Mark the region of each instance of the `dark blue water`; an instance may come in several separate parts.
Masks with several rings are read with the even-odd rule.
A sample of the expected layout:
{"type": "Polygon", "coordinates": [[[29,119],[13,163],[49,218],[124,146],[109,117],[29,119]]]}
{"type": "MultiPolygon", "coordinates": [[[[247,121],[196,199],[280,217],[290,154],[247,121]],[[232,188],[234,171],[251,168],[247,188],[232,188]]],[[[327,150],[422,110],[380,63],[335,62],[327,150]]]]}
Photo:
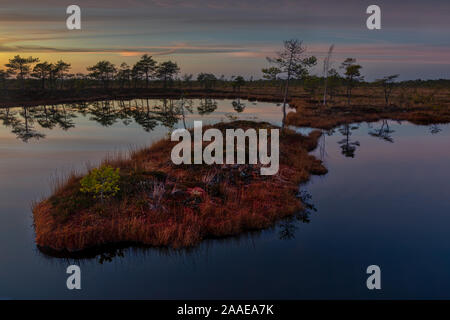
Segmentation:
{"type": "MultiPolygon", "coordinates": [[[[22,108],[10,109],[5,123],[5,109],[0,111],[0,298],[128,298],[163,299],[226,298],[235,299],[284,298],[288,299],[307,298],[450,298],[450,126],[431,127],[392,122],[343,127],[324,137],[314,154],[324,159],[329,172],[326,176],[313,178],[302,190],[312,196],[311,203],[316,209],[303,214],[305,221],[290,220],[272,229],[232,239],[206,241],[192,251],[175,251],[130,248],[84,260],[70,260],[45,256],[35,248],[30,204],[50,192],[49,178],[56,173],[60,175],[73,169],[85,170],[86,162],[97,163],[108,153],[126,150],[131,146],[144,146],[164,136],[171,130],[159,120],[153,130],[143,131],[142,116],[119,113],[123,106],[115,104],[107,107],[90,106],[86,109],[72,106],[58,107],[57,120],[48,122],[42,109],[31,112],[22,108]],[[80,264],[82,272],[82,291],[69,291],[66,287],[66,268],[71,264],[80,264]],[[366,288],[366,267],[373,264],[381,267],[381,290],[371,291],[366,288]],[[53,129],[43,128],[49,124],[54,123],[53,129]]],[[[215,112],[198,114],[199,101],[194,101],[193,114],[188,113],[187,123],[200,119],[211,122],[235,118],[267,120],[279,124],[281,110],[273,104],[244,102],[246,106],[242,113],[237,113],[229,100],[219,101],[215,112]]],[[[146,101],[134,101],[134,109],[147,110],[146,101]]],[[[162,102],[150,101],[151,110],[162,102]]],[[[173,127],[182,126],[179,118],[173,127]]]]}

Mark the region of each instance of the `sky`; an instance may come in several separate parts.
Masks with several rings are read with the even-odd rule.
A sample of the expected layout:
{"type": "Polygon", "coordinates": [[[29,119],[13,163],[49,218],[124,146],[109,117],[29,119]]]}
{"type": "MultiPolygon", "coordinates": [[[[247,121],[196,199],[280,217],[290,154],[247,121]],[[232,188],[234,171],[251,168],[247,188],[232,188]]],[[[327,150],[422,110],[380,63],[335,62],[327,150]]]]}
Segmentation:
{"type": "Polygon", "coordinates": [[[336,69],[345,58],[354,57],[363,67],[362,72],[367,80],[373,80],[389,74],[400,74],[400,79],[427,79],[450,78],[450,0],[227,0],[38,0],[0,0],[0,69],[13,55],[36,56],[42,61],[54,62],[60,59],[72,63],[72,72],[86,72],[86,67],[106,58],[119,66],[122,61],[133,65],[144,52],[152,55],[157,61],[174,60],[180,65],[182,73],[193,73],[208,72],[229,77],[233,75],[260,78],[262,68],[267,67],[266,57],[274,55],[282,46],[283,40],[294,38],[302,40],[307,49],[307,54],[318,56],[319,62],[313,73],[320,74],[324,57],[330,45],[335,44],[332,65],[336,69]],[[66,8],[73,3],[81,7],[82,30],[68,30],[66,26],[66,8]],[[376,3],[381,9],[381,30],[368,30],[366,26],[366,7],[376,3]]]}

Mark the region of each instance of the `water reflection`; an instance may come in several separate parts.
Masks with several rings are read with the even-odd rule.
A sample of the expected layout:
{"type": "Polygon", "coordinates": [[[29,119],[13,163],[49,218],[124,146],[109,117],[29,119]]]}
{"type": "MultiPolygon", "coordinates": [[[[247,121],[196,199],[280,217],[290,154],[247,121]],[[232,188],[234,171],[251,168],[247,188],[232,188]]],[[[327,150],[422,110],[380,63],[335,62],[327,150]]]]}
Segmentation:
{"type": "Polygon", "coordinates": [[[232,104],[233,108],[236,112],[241,113],[245,110],[245,104],[240,101],[240,98],[238,98],[232,102],[232,104]]]}
{"type": "MultiPolygon", "coordinates": [[[[29,200],[40,197],[42,191],[35,188],[64,163],[76,164],[88,159],[102,159],[105,151],[112,150],[121,143],[125,150],[130,143],[148,144],[149,136],[131,119],[133,128],[122,128],[123,115],[114,127],[106,128],[92,122],[86,124],[89,118],[87,105],[77,112],[76,127],[61,135],[56,132],[59,125],[52,118],[52,106],[47,106],[47,121],[54,124],[54,131],[40,129],[37,120],[33,128],[46,134],[45,148],[24,144],[10,134],[10,127],[4,128],[4,121],[11,123],[11,112],[21,119],[21,108],[1,109],[0,132],[2,143],[2,173],[1,230],[4,239],[2,248],[0,296],[14,298],[72,299],[74,293],[64,289],[66,267],[77,263],[89,277],[85,287],[77,296],[84,299],[115,299],[126,298],[149,299],[201,299],[206,297],[221,299],[239,294],[237,298],[284,299],[339,299],[352,298],[365,299],[380,298],[365,288],[362,267],[375,262],[392,271],[389,281],[394,283],[383,289],[383,297],[390,299],[421,298],[427,291],[432,299],[448,299],[450,286],[448,250],[449,200],[449,149],[444,147],[450,136],[450,126],[440,125],[441,132],[432,136],[431,126],[399,125],[389,121],[395,145],[370,136],[369,131],[382,126],[381,122],[374,123],[372,129],[363,124],[358,131],[352,131],[351,140],[360,142],[355,159],[343,157],[338,141],[344,138],[337,129],[332,137],[325,135],[328,175],[313,179],[307,186],[319,210],[304,219],[309,225],[296,220],[294,225],[285,222],[277,228],[235,238],[206,240],[193,250],[143,249],[134,247],[103,253],[92,259],[74,260],[58,259],[44,256],[35,246],[29,200]],[[72,139],[63,144],[60,137],[72,139]],[[112,278],[120,282],[110,286],[112,278]],[[419,279],[412,287],[410,279],[419,279]],[[74,158],[74,152],[83,154],[74,158]],[[14,156],[16,150],[23,152],[14,156]]],[[[267,110],[257,114],[260,119],[279,123],[280,109],[268,104],[267,110]]],[[[236,114],[230,101],[219,101],[219,108],[209,118],[219,119],[229,112],[236,114]]],[[[121,106],[125,114],[134,108],[137,102],[125,100],[121,106]]],[[[246,101],[247,106],[241,117],[252,113],[253,104],[246,101]]],[[[139,101],[139,109],[146,111],[146,100],[139,101]]],[[[164,133],[157,130],[150,134],[158,138],[164,133]]],[[[194,100],[193,111],[197,112],[198,101],[194,100]]],[[[258,112],[263,109],[264,104],[258,104],[258,112]]],[[[190,126],[192,118],[185,121],[190,126]]]]}
{"type": "Polygon", "coordinates": [[[335,131],[335,129],[332,129],[328,130],[322,130],[322,134],[318,142],[319,158],[321,161],[325,161],[326,156],[327,158],[326,144],[327,146],[326,139],[328,137],[334,135],[335,131]]]}
{"type": "Polygon", "coordinates": [[[103,264],[106,262],[112,262],[114,258],[118,257],[123,259],[124,255],[123,249],[114,249],[103,253],[98,256],[98,260],[97,260],[99,264],[103,264]]]}
{"type": "MultiPolygon", "coordinates": [[[[42,129],[51,130],[57,128],[67,131],[75,127],[77,118],[82,116],[105,127],[110,127],[117,123],[121,123],[126,126],[136,122],[144,131],[149,132],[161,125],[172,130],[178,122],[186,128],[187,127],[186,118],[196,112],[203,117],[218,110],[218,103],[213,99],[194,100],[183,98],[174,100],[170,99],[152,100],[148,99],[112,101],[99,101],[91,103],[83,103],[59,105],[48,105],[36,107],[6,108],[0,109],[0,119],[3,126],[7,128],[22,141],[38,140],[46,137],[42,129]]],[[[360,131],[355,135],[354,130],[361,129],[360,125],[348,124],[333,130],[324,131],[319,144],[320,156],[322,160],[326,157],[327,138],[337,133],[341,134],[343,138],[337,141],[340,147],[340,153],[346,157],[354,158],[360,143],[354,136],[362,133],[394,144],[394,137],[395,132],[392,128],[392,122],[385,120],[369,126],[367,132],[360,131]]],[[[312,201],[311,195],[306,191],[301,191],[298,196],[306,206],[304,210],[278,224],[278,238],[284,240],[294,239],[300,224],[310,222],[311,213],[317,211],[312,201]]],[[[124,248],[113,248],[97,252],[93,257],[101,264],[109,262],[124,256],[124,248]]],[[[234,117],[253,107],[249,102],[248,107],[238,99],[226,102],[230,110],[219,110],[217,111],[234,111],[234,117]]],[[[437,125],[432,125],[424,128],[432,134],[438,134],[442,129],[437,125]]],[[[260,233],[249,233],[244,236],[254,238],[260,233]]],[[[333,140],[332,144],[336,146],[336,141],[333,140]]],[[[167,255],[173,251],[166,251],[167,255]]],[[[156,251],[152,247],[151,251],[156,251]]]]}
{"type": "MultiPolygon", "coordinates": [[[[338,131],[344,138],[337,141],[337,143],[340,147],[342,156],[343,155],[350,158],[355,158],[357,149],[361,144],[359,140],[352,138],[353,131],[361,129],[363,124],[345,124],[336,129],[326,130],[321,130],[322,134],[319,140],[316,155],[320,160],[325,161],[328,155],[326,148],[327,144],[327,137],[334,136],[338,131]]],[[[367,133],[368,135],[390,143],[395,143],[394,135],[396,132],[392,127],[396,125],[402,125],[402,121],[383,120],[373,123],[367,123],[367,133]]],[[[441,125],[433,124],[428,126],[425,126],[432,135],[438,135],[442,130],[441,125]]],[[[362,130],[359,130],[358,136],[361,137],[362,130]]]]}
{"type": "Polygon", "coordinates": [[[347,124],[344,125],[338,129],[339,131],[345,138],[339,141],[338,143],[341,147],[341,152],[345,157],[349,157],[354,158],[355,156],[356,149],[360,146],[360,142],[358,141],[352,141],[351,139],[352,131],[355,130],[359,129],[359,125],[347,124]]]}
{"type": "Polygon", "coordinates": [[[312,201],[312,195],[306,190],[300,190],[296,197],[302,201],[303,209],[292,216],[288,217],[278,224],[278,235],[280,240],[291,240],[295,239],[295,235],[300,223],[310,223],[310,216],[312,212],[317,212],[317,209],[312,201]]]}
{"type": "Polygon", "coordinates": [[[430,133],[433,135],[440,133],[442,130],[442,129],[439,125],[435,124],[429,126],[430,133]]]}
{"type": "Polygon", "coordinates": [[[181,112],[183,124],[183,126],[186,130],[187,129],[186,122],[186,114],[189,113],[193,114],[193,100],[191,99],[185,99],[183,96],[178,102],[178,107],[181,112]]]}
{"type": "MultiPolygon", "coordinates": [[[[46,129],[51,130],[58,127],[66,131],[75,127],[75,118],[82,116],[105,127],[110,127],[119,122],[126,126],[134,122],[141,126],[144,131],[150,132],[160,125],[166,127],[171,131],[180,120],[186,129],[186,117],[194,112],[194,100],[182,98],[180,99],[166,99],[154,100],[148,99],[112,101],[108,100],[85,103],[54,105],[48,105],[33,107],[0,108],[0,119],[4,127],[10,128],[17,138],[25,142],[32,140],[38,140],[47,136],[40,129],[46,129]]],[[[198,100],[197,112],[201,116],[209,115],[219,107],[216,99],[206,98],[198,100]]],[[[244,105],[239,100],[232,101],[232,106],[239,113],[244,110],[244,105]]]]}
{"type": "MultiPolygon", "coordinates": [[[[36,250],[36,254],[54,263],[59,263],[65,265],[91,263],[103,265],[132,256],[144,259],[149,256],[174,257],[182,257],[192,259],[208,257],[209,253],[214,251],[215,246],[224,244],[235,245],[242,245],[254,247],[254,243],[264,235],[264,233],[271,232],[270,228],[269,230],[252,230],[233,236],[214,238],[206,238],[201,243],[196,246],[178,249],[167,247],[156,247],[143,245],[139,243],[119,243],[108,245],[104,245],[79,252],[60,251],[56,252],[42,248],[36,250]]],[[[295,231],[297,228],[296,224],[303,221],[301,217],[307,213],[300,212],[288,222],[288,220],[281,222],[279,226],[286,224],[292,225],[295,231]]],[[[304,222],[308,224],[309,220],[304,222]]],[[[295,238],[295,235],[290,238],[295,238]]]]}
{"type": "Polygon", "coordinates": [[[119,118],[121,117],[123,109],[116,110],[110,101],[97,101],[88,106],[88,110],[87,111],[90,116],[90,120],[97,122],[103,126],[108,127],[114,125],[119,118]]]}
{"type": "Polygon", "coordinates": [[[370,135],[374,137],[379,138],[385,141],[392,143],[394,142],[392,135],[395,131],[391,129],[390,129],[389,125],[388,120],[382,120],[382,123],[380,127],[369,132],[369,136],[370,135]]]}
{"type": "Polygon", "coordinates": [[[5,127],[10,127],[12,132],[20,139],[25,142],[27,142],[31,139],[35,139],[38,140],[45,137],[45,135],[35,130],[34,125],[37,120],[35,117],[35,111],[30,111],[29,108],[23,108],[18,112],[12,111],[8,108],[5,110],[0,110],[0,119],[2,119],[5,127]]]}
{"type": "Polygon", "coordinates": [[[198,113],[201,115],[205,115],[209,114],[213,112],[217,109],[218,106],[216,101],[213,99],[207,98],[205,98],[200,100],[200,104],[197,109],[198,109],[198,113]]]}

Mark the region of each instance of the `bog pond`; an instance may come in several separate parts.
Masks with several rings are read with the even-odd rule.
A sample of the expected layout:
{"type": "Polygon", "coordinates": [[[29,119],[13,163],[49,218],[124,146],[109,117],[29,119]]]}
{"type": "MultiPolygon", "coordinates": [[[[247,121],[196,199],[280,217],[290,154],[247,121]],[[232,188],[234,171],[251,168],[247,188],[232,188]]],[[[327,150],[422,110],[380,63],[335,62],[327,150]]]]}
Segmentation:
{"type": "MultiPolygon", "coordinates": [[[[207,124],[238,119],[270,122],[280,126],[281,110],[276,104],[251,101],[198,99],[190,101],[156,100],[139,100],[0,109],[0,299],[31,298],[70,298],[221,299],[293,299],[310,298],[331,299],[354,298],[382,299],[397,298],[450,298],[450,125],[417,126],[406,122],[386,121],[348,125],[325,132],[313,154],[324,161],[330,173],[320,177],[316,176],[299,190],[309,208],[295,219],[281,221],[275,228],[227,239],[205,241],[194,249],[177,251],[160,249],[126,248],[111,250],[92,258],[79,260],[50,257],[40,252],[35,246],[31,203],[51,193],[51,181],[73,170],[84,171],[87,165],[95,165],[106,156],[149,145],[165,137],[174,129],[192,125],[195,119],[207,124]],[[82,271],[82,291],[69,291],[66,287],[66,268],[71,264],[78,264],[82,271]],[[366,267],[373,264],[381,266],[382,290],[369,291],[366,286],[366,267]]],[[[297,130],[308,132],[308,127],[297,130]]]]}

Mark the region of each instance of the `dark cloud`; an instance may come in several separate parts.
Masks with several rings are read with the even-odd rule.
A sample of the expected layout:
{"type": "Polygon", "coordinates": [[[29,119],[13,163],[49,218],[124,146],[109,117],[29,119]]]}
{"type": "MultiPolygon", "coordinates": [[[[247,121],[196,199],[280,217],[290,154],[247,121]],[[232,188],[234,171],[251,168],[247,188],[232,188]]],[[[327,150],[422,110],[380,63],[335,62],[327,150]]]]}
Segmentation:
{"type": "MultiPolygon", "coordinates": [[[[171,23],[207,25],[211,27],[215,25],[242,26],[258,25],[262,27],[266,26],[287,25],[320,28],[346,28],[351,27],[360,28],[366,16],[365,9],[374,1],[364,0],[349,0],[345,1],[327,0],[225,0],[154,0],[150,1],[134,0],[113,1],[99,0],[94,1],[81,0],[77,2],[86,18],[93,22],[132,23],[143,21],[163,21],[169,19],[171,23]]],[[[414,0],[402,1],[378,0],[377,4],[382,8],[382,12],[384,25],[394,28],[416,27],[421,28],[437,28],[450,27],[450,0],[414,0]]],[[[0,11],[0,21],[13,22],[59,22],[65,13],[65,4],[55,0],[36,1],[24,0],[14,2],[9,1],[0,1],[5,10],[0,11]]]]}

